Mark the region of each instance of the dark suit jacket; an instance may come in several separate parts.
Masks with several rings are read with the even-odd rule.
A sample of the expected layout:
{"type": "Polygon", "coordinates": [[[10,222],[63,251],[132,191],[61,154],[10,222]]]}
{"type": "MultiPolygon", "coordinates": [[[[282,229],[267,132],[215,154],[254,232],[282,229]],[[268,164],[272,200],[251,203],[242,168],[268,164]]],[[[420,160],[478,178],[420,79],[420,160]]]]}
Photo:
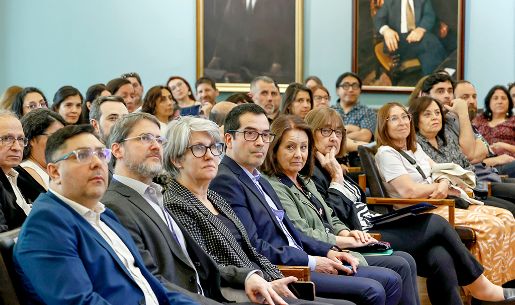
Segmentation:
{"type": "MultiPolygon", "coordinates": [[[[115,212],[122,223],[132,236],[148,270],[164,283],[168,287],[173,290],[177,285],[192,292],[197,294],[197,285],[195,277],[195,270],[166,225],[155,211],[141,195],[133,189],[113,178],[108,189],[102,200],[104,204],[115,212]]],[[[246,277],[252,269],[240,268],[233,266],[221,266],[220,271],[216,264],[209,256],[193,239],[185,229],[181,228],[185,238],[189,255],[198,273],[205,296],[224,302],[226,301],[220,293],[221,284],[238,288],[243,287],[246,277]]]]}
{"type": "MultiPolygon", "coordinates": [[[[394,30],[400,35],[401,25],[401,10],[402,0],[385,0],[383,5],[377,12],[374,18],[374,22],[377,33],[382,26],[387,25],[394,30]]],[[[414,6],[415,22],[416,26],[426,29],[427,31],[431,31],[435,23],[435,14],[430,0],[413,0],[414,6]]]]}
{"type": "MultiPolygon", "coordinates": [[[[302,246],[304,250],[289,246],[287,238],[273,212],[267,203],[265,197],[239,165],[228,156],[224,156],[220,165],[217,175],[210,185],[210,189],[220,194],[231,206],[245,227],[252,243],[257,250],[275,264],[292,265],[308,265],[308,255],[326,256],[332,245],[312,238],[297,230],[285,214],[284,219],[284,224],[298,245],[302,246]]],[[[278,208],[283,210],[280,200],[270,184],[263,177],[258,180],[267,194],[274,202],[278,208]]]]}
{"type": "MultiPolygon", "coordinates": [[[[16,202],[16,196],[12,187],[5,173],[1,172],[0,175],[0,232],[14,229],[19,227],[22,225],[26,218],[24,211],[20,208],[16,202]]],[[[19,189],[27,203],[32,204],[41,193],[46,191],[26,170],[19,166],[14,168],[19,174],[17,181],[17,184],[19,189]]]]}
{"type": "MultiPolygon", "coordinates": [[[[117,255],[100,234],[78,213],[52,193],[48,192],[38,197],[31,212],[23,225],[17,242],[14,248],[14,263],[28,297],[29,303],[61,304],[144,304],[144,297],[143,293],[117,255]]],[[[115,232],[127,247],[135,259],[135,264],[140,270],[154,292],[160,304],[197,304],[189,298],[179,293],[167,291],[158,280],[146,268],[135,244],[129,234],[118,221],[113,212],[107,209],[100,216],[101,220],[115,232]]]]}

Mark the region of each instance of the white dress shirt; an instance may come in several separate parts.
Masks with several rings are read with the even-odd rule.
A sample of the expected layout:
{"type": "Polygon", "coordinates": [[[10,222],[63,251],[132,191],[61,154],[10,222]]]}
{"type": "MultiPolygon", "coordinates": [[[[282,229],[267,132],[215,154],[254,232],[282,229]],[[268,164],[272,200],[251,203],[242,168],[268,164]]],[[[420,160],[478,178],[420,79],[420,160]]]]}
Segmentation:
{"type": "Polygon", "coordinates": [[[7,179],[8,179],[15,194],[16,198],[16,202],[17,204],[24,212],[27,216],[30,212],[32,207],[32,205],[27,203],[17,185],[17,179],[19,175],[19,174],[16,170],[12,169],[6,174],[7,179]]]}

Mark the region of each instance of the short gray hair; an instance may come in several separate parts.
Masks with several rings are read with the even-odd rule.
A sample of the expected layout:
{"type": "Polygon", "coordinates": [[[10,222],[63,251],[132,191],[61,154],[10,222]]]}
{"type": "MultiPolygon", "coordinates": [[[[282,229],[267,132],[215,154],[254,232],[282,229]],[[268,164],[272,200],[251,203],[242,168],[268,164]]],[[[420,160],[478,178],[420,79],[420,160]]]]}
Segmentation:
{"type": "Polygon", "coordinates": [[[271,78],[267,76],[257,76],[251,81],[250,86],[250,92],[255,93],[257,93],[253,91],[256,90],[256,85],[258,81],[262,81],[266,83],[273,84],[275,84],[274,80],[271,78]]]}
{"type": "Polygon", "coordinates": [[[13,112],[9,110],[4,109],[0,109],[0,118],[11,117],[16,119],[19,120],[19,117],[13,112]]]}
{"type": "Polygon", "coordinates": [[[107,143],[109,147],[114,143],[121,143],[125,139],[126,139],[129,134],[137,123],[142,120],[148,120],[154,123],[160,128],[159,122],[156,117],[150,114],[141,112],[134,112],[122,117],[112,126],[109,137],[107,143]]]}
{"type": "Polygon", "coordinates": [[[206,132],[217,142],[222,142],[218,127],[214,122],[201,118],[189,116],[184,116],[169,123],[167,132],[166,133],[167,143],[164,150],[164,167],[174,179],[179,174],[179,170],[173,163],[173,162],[181,159],[186,152],[191,136],[191,132],[206,132]]]}

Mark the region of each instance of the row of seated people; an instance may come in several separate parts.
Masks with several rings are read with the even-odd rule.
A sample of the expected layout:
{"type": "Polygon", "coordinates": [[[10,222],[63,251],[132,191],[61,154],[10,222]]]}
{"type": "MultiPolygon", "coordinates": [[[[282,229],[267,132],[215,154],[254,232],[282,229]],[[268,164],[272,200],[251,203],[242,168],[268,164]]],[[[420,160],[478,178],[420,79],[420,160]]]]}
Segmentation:
{"type": "MultiPolygon", "coordinates": [[[[365,244],[372,240],[368,234],[359,230],[353,231],[346,229],[343,220],[334,224],[332,236],[326,228],[327,237],[324,239],[317,235],[312,236],[325,242],[316,244],[296,229],[289,221],[287,216],[277,217],[274,221],[280,223],[281,231],[265,230],[260,229],[273,226],[274,218],[269,218],[269,223],[257,223],[252,226],[252,221],[267,221],[264,216],[267,211],[269,215],[275,215],[268,205],[268,209],[255,211],[259,216],[250,216],[254,204],[250,204],[248,194],[242,194],[244,187],[240,184],[240,198],[233,187],[238,185],[237,181],[244,181],[243,176],[233,177],[234,183],[227,177],[222,175],[222,170],[218,173],[219,183],[211,183],[211,185],[219,185],[220,189],[211,187],[222,194],[222,198],[208,192],[207,187],[217,172],[216,168],[218,164],[217,159],[222,152],[218,127],[211,123],[211,129],[202,129],[210,126],[208,121],[196,122],[194,118],[185,118],[172,122],[167,133],[168,142],[164,150],[164,162],[168,171],[175,178],[165,184],[164,201],[167,208],[172,211],[170,219],[166,211],[162,211],[161,216],[172,232],[176,232],[173,223],[180,222],[202,248],[214,258],[218,258],[217,263],[224,265],[234,265],[242,267],[260,267],[266,279],[274,279],[274,268],[253,251],[248,242],[274,263],[295,264],[308,264],[314,272],[315,282],[319,282],[317,291],[320,295],[339,298],[344,297],[368,304],[418,304],[418,298],[415,294],[417,284],[413,281],[415,269],[411,257],[406,253],[401,253],[388,259],[365,258],[355,255],[361,259],[361,264],[385,265],[395,269],[403,277],[397,279],[396,288],[385,281],[391,275],[385,270],[376,270],[372,268],[360,267],[356,270],[357,261],[355,257],[350,257],[346,254],[330,250],[331,244],[350,247],[365,244]],[[345,277],[329,278],[324,273],[333,273],[344,270],[340,264],[335,264],[335,258],[347,261],[355,273],[354,280],[346,291],[338,291],[350,279],[345,277]],[[241,262],[242,256],[231,237],[236,238],[246,255],[251,258],[251,264],[247,261],[241,262]],[[227,205],[222,203],[227,200],[243,222],[241,224],[227,205]],[[248,212],[240,214],[238,206],[246,201],[248,212]],[[224,214],[225,217],[210,218],[206,211],[210,212],[214,215],[224,214]],[[250,232],[249,240],[245,240],[246,232],[242,229],[242,225],[250,232]],[[374,287],[373,291],[363,289],[363,285],[374,287]],[[369,282],[365,280],[357,281],[361,276],[368,278],[369,282]],[[187,201],[175,207],[174,202],[187,201]],[[202,224],[206,226],[204,230],[198,231],[202,224]],[[194,209],[180,210],[193,205],[194,209]],[[214,234],[203,235],[202,232],[210,232],[214,234]],[[381,285],[386,291],[381,294],[381,285]],[[323,255],[333,258],[332,262],[323,255]],[[401,284],[403,293],[398,292],[401,284]],[[167,195],[174,199],[166,200],[167,195]],[[235,251],[235,255],[230,255],[231,251],[235,251]],[[192,164],[196,162],[200,162],[197,166],[192,164]],[[190,218],[196,218],[194,223],[190,218]],[[199,135],[196,139],[192,135],[199,135]],[[216,243],[217,238],[222,240],[216,243]],[[309,256],[309,254],[321,256],[309,256]]],[[[272,156],[279,151],[280,145],[287,146],[291,144],[281,142],[289,131],[287,127],[276,131],[273,126],[280,126],[280,122],[301,119],[297,117],[280,116],[273,124],[270,131],[266,114],[262,108],[249,104],[232,110],[233,116],[232,120],[228,118],[224,127],[226,132],[224,136],[227,144],[227,153],[222,162],[222,167],[225,162],[229,168],[233,160],[232,168],[236,164],[240,165],[240,173],[250,174],[247,182],[257,183],[253,192],[254,196],[261,193],[261,200],[267,203],[271,202],[277,211],[282,211],[281,206],[284,202],[279,201],[265,180],[254,177],[256,182],[252,182],[253,174],[258,174],[257,169],[267,156],[272,156]],[[274,138],[273,132],[278,134],[276,142],[266,149],[274,138]],[[237,144],[232,152],[231,143],[237,144]]],[[[444,219],[429,216],[425,221],[438,223],[431,226],[436,231],[422,232],[421,222],[415,220],[413,224],[416,228],[411,230],[416,236],[415,240],[420,240],[421,245],[405,245],[406,240],[401,235],[397,235],[398,245],[394,238],[390,239],[396,249],[405,250],[414,255],[416,259],[428,242],[434,243],[443,236],[447,236],[445,241],[441,240],[442,244],[453,243],[444,250],[449,253],[448,259],[458,259],[459,263],[469,261],[473,263],[464,267],[464,271],[459,273],[456,267],[456,274],[449,276],[438,274],[429,266],[426,274],[429,278],[428,285],[436,289],[430,295],[437,304],[442,297],[445,303],[454,304],[461,304],[459,298],[454,292],[457,285],[467,285],[474,296],[485,299],[500,300],[506,297],[500,287],[492,285],[482,274],[482,268],[473,258],[456,236],[444,219]],[[444,286],[449,293],[442,296],[441,291],[444,286]],[[459,277],[467,274],[471,275],[459,281],[459,277]],[[443,284],[436,281],[441,281],[440,275],[446,279],[443,284]]],[[[114,169],[115,173],[115,181],[124,180],[123,176],[135,178],[146,176],[142,182],[149,184],[149,180],[160,171],[160,167],[144,166],[147,159],[161,163],[163,150],[161,145],[167,141],[159,136],[159,132],[154,129],[160,126],[159,122],[141,114],[144,124],[139,124],[136,128],[137,120],[132,120],[130,115],[123,118],[115,126],[108,141],[117,160],[117,164],[114,169]],[[132,143],[147,146],[147,150],[141,147],[131,152],[126,151],[126,168],[123,167],[123,157],[115,151],[123,152],[125,147],[132,143]],[[144,127],[150,125],[154,127],[153,132],[144,132],[144,127]],[[118,136],[117,142],[111,141],[118,136]],[[122,169],[117,173],[118,165],[122,169]],[[130,174],[130,169],[137,172],[130,174]]],[[[47,144],[45,156],[47,161],[51,161],[47,167],[53,184],[52,165],[63,164],[74,156],[77,160],[92,163],[92,156],[107,160],[108,152],[104,149],[80,149],[74,150],[66,145],[67,154],[57,160],[48,153],[49,149],[47,144]],[[82,156],[79,152],[86,152],[82,156]]],[[[59,185],[70,183],[74,186],[69,192],[80,192],[81,196],[67,199],[78,199],[79,204],[89,192],[88,188],[82,187],[71,179],[61,179],[54,185],[50,185],[52,190],[47,195],[61,190],[59,185]]],[[[9,145],[11,151],[20,150],[27,142],[19,129],[9,145]]],[[[434,257],[421,256],[417,259],[423,264],[434,264],[438,262],[434,257]]],[[[141,234],[140,223],[142,214],[135,219],[131,220],[134,230],[141,234]]],[[[150,203],[154,201],[151,190],[147,195],[145,189],[141,190],[141,196],[150,198],[150,203]]],[[[49,138],[50,143],[63,131],[72,129],[68,128],[62,128],[49,138]]],[[[55,238],[43,238],[34,236],[33,242],[26,245],[34,244],[36,240],[44,240],[49,242],[55,238]]],[[[295,165],[298,174],[305,165],[297,161],[295,165]]],[[[102,176],[100,172],[92,181],[101,184],[102,176]]],[[[136,241],[145,243],[149,236],[137,238],[133,235],[136,241]]],[[[312,140],[307,143],[297,143],[299,147],[303,145],[313,147],[312,140]]],[[[284,164],[276,168],[286,168],[289,162],[287,157],[284,164]]],[[[322,126],[328,125],[322,120],[327,116],[323,114],[320,119],[322,126]]],[[[343,134],[343,124],[340,117],[340,134],[343,134]]],[[[119,215],[124,213],[126,205],[122,205],[119,215]]],[[[278,155],[278,160],[270,164],[282,164],[278,155]]],[[[285,147],[284,152],[292,151],[292,147],[285,147]]],[[[450,262],[449,267],[453,270],[455,262],[450,262]]],[[[71,171],[67,173],[76,177],[76,172],[71,171]]],[[[124,223],[132,233],[130,224],[124,223]]],[[[38,217],[31,213],[29,219],[38,217]]],[[[304,152],[313,150],[305,147],[304,152]]],[[[117,199],[113,203],[124,202],[117,199]]],[[[58,237],[61,233],[53,232],[58,237]]],[[[24,240],[23,233],[19,240],[24,240]]],[[[332,130],[329,135],[337,133],[332,130]]],[[[306,136],[312,132],[305,131],[306,136]]],[[[26,261],[20,258],[19,263],[26,261]]],[[[161,194],[157,190],[154,195],[161,194]]],[[[290,188],[297,182],[293,181],[290,188]]],[[[36,201],[35,209],[39,208],[36,201]]],[[[54,298],[45,293],[46,297],[54,298]]],[[[95,166],[89,166],[91,171],[95,166]]],[[[505,294],[511,292],[506,289],[505,294]]],[[[298,139],[298,135],[292,138],[298,139]]],[[[405,230],[410,231],[409,226],[405,230]]],[[[331,110],[328,108],[320,110],[331,110]]],[[[303,180],[297,179],[299,183],[303,180]]],[[[332,213],[328,212],[326,217],[332,213]]],[[[392,283],[396,281],[391,278],[392,283]]],[[[289,209],[287,213],[292,213],[289,209]]]]}

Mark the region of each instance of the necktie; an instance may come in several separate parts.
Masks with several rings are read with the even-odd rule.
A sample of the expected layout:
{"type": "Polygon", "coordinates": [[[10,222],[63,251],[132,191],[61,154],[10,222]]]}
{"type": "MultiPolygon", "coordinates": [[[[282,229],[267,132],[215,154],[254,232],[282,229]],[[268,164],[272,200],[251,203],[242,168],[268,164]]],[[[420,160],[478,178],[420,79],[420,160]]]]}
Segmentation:
{"type": "Polygon", "coordinates": [[[169,218],[170,217],[164,207],[159,201],[157,197],[156,192],[153,188],[149,186],[146,191],[146,193],[150,200],[154,203],[159,206],[163,214],[165,222],[167,226],[170,230],[173,236],[179,245],[181,245],[174,229],[169,218]]]}
{"type": "Polygon", "coordinates": [[[415,22],[415,18],[413,10],[408,0],[406,2],[406,17],[407,27],[408,31],[411,31],[415,29],[416,27],[415,22]]]}

